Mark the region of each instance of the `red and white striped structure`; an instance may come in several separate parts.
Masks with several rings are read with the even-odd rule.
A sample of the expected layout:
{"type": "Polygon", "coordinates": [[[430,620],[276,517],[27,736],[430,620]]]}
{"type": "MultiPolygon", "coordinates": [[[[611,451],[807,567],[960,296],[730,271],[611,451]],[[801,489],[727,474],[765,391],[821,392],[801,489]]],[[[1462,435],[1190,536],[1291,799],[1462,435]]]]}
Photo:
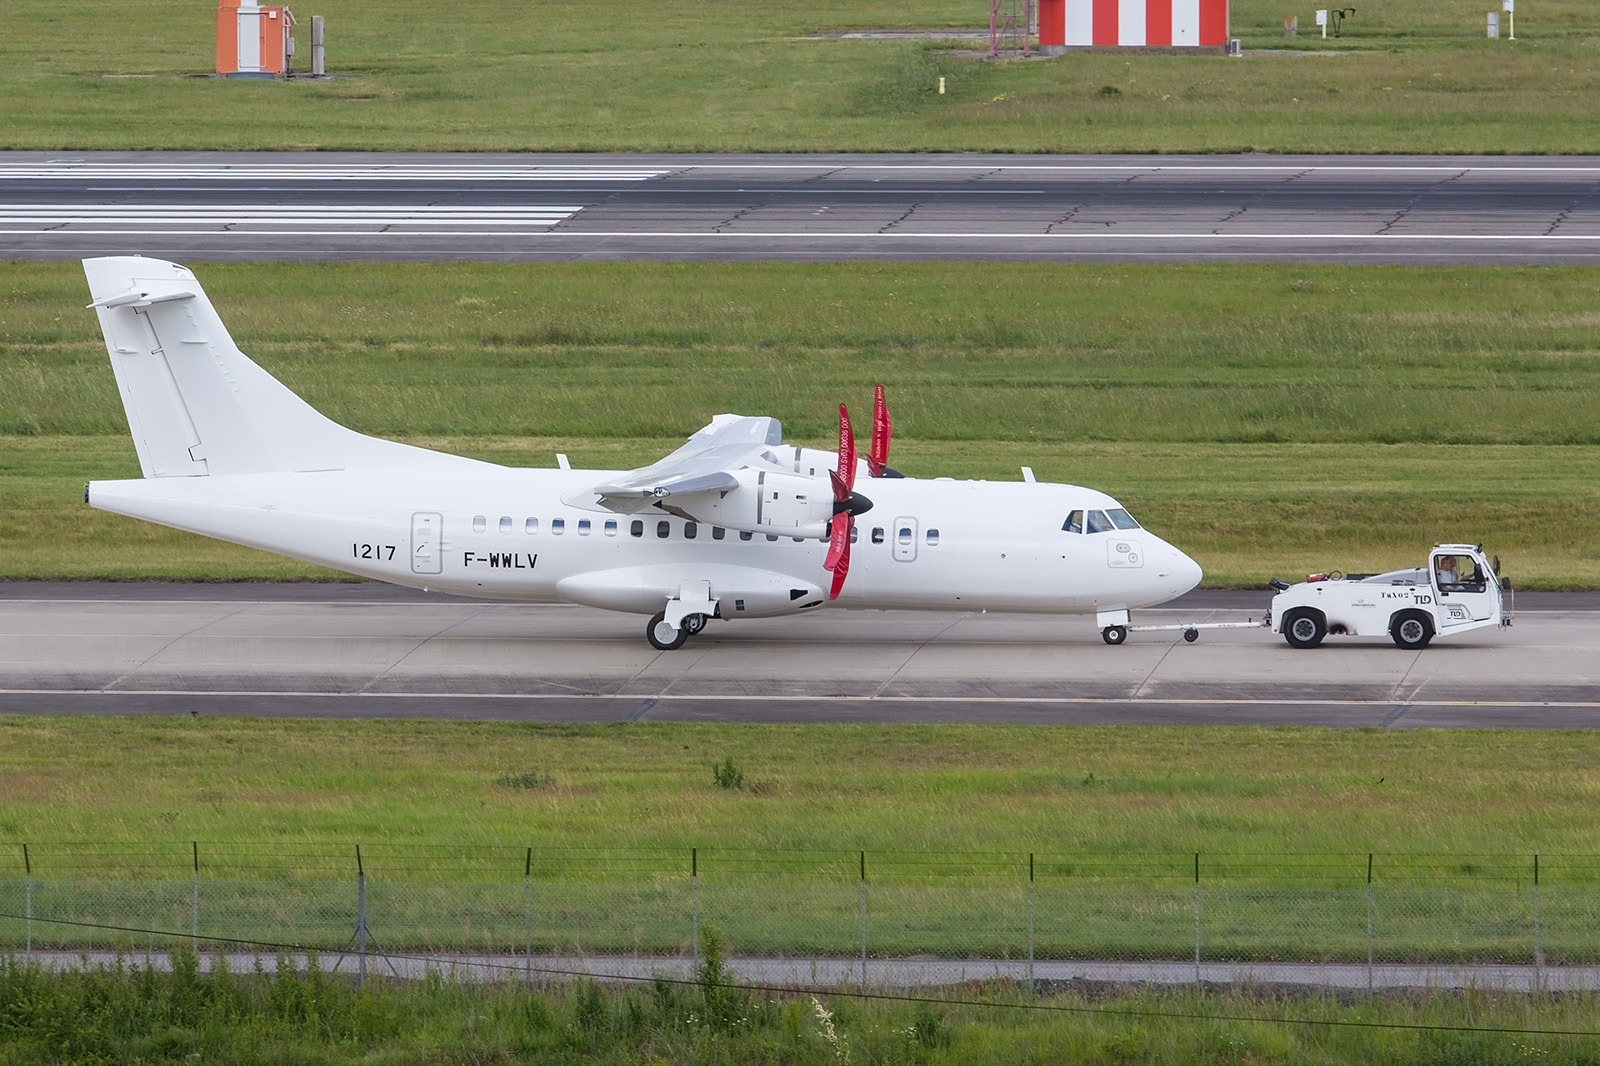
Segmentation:
{"type": "Polygon", "coordinates": [[[1131,46],[1136,47],[1226,47],[1228,36],[1228,0],[1039,0],[1039,42],[1041,47],[1131,46]]]}

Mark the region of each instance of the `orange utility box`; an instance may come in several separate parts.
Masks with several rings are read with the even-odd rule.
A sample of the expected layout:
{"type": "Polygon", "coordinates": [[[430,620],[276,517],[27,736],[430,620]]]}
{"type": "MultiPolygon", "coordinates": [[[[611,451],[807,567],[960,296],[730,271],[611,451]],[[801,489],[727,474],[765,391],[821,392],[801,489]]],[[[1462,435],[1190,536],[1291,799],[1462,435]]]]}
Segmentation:
{"type": "Polygon", "coordinates": [[[217,16],[216,73],[239,78],[273,78],[290,73],[290,60],[294,51],[294,42],[290,32],[295,22],[289,6],[261,6],[254,0],[220,0],[217,16]]]}

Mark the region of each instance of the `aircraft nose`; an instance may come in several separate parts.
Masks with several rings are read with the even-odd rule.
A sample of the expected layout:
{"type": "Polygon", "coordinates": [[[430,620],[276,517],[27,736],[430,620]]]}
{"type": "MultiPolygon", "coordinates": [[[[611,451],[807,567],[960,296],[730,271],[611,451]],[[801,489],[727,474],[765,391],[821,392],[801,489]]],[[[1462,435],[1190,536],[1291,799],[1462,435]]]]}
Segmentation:
{"type": "Polygon", "coordinates": [[[1174,590],[1172,594],[1175,597],[1183,594],[1198,586],[1204,574],[1198,563],[1178,549],[1169,545],[1172,559],[1167,569],[1174,590]]]}

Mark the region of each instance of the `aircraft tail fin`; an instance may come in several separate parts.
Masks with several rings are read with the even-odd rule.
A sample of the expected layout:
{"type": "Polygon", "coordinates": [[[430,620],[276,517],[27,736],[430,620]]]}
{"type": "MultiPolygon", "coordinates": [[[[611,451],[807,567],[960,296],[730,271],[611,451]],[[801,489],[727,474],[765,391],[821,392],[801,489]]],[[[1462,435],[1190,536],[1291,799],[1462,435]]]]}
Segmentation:
{"type": "Polygon", "coordinates": [[[456,458],[362,435],[327,419],[241,352],[190,270],[174,263],[134,256],[85,259],[83,264],[121,396],[145,478],[343,469],[358,466],[456,458]]]}

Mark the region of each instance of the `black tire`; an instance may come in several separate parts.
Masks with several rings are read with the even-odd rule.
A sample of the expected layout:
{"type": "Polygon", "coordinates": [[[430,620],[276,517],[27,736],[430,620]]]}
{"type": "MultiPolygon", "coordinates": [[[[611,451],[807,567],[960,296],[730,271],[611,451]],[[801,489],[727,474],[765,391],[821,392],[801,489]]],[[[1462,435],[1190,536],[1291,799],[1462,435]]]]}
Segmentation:
{"type": "Polygon", "coordinates": [[[1122,625],[1115,625],[1102,628],[1102,638],[1107,645],[1117,646],[1122,644],[1126,641],[1128,633],[1127,627],[1122,625]]]}
{"type": "Polygon", "coordinates": [[[1199,634],[1197,629],[1190,628],[1184,631],[1183,638],[1186,642],[1192,643],[1198,640],[1199,634]]]}
{"type": "Polygon", "coordinates": [[[1391,619],[1390,632],[1391,638],[1396,645],[1407,650],[1420,650],[1427,647],[1435,634],[1432,620],[1425,612],[1415,611],[1405,611],[1397,614],[1391,619]]]}
{"type": "Polygon", "coordinates": [[[653,648],[661,651],[674,650],[681,647],[687,640],[690,635],[690,627],[686,624],[682,625],[674,631],[665,625],[665,612],[661,611],[651,618],[646,628],[646,638],[653,648]]]}
{"type": "Polygon", "coordinates": [[[1295,608],[1285,615],[1282,627],[1283,636],[1290,646],[1299,649],[1315,648],[1321,644],[1327,632],[1326,619],[1322,612],[1313,608],[1295,608]]]}

